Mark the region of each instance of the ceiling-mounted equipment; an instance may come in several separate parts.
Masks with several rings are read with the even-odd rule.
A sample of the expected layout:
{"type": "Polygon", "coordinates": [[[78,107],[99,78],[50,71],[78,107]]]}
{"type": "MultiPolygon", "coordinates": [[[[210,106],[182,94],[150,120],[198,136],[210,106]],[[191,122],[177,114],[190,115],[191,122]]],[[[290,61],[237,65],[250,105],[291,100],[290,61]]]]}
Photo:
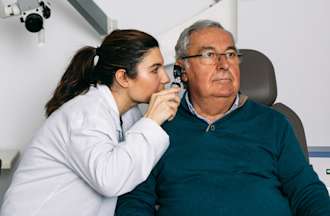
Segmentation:
{"type": "MultiPolygon", "coordinates": [[[[39,44],[44,44],[44,20],[49,18],[51,14],[50,2],[45,0],[0,0],[0,17],[5,18],[15,16],[20,16],[20,21],[24,23],[27,30],[33,33],[38,33],[38,40],[39,44]]],[[[117,28],[117,21],[111,18],[92,0],[67,0],[101,36],[107,35],[113,30],[117,28]]]]}
{"type": "Polygon", "coordinates": [[[37,35],[38,41],[40,45],[44,43],[44,19],[48,19],[51,14],[50,4],[48,1],[32,0],[19,0],[15,3],[11,2],[5,2],[5,0],[0,0],[0,17],[5,18],[13,16],[20,16],[20,21],[25,24],[25,28],[30,32],[34,33],[38,33],[37,35]]]}
{"type": "Polygon", "coordinates": [[[68,0],[68,1],[85,19],[100,35],[106,35],[110,33],[113,30],[117,28],[117,22],[115,19],[111,19],[93,0],[68,0]]]}
{"type": "Polygon", "coordinates": [[[19,0],[15,3],[9,4],[5,4],[5,2],[4,1],[0,1],[0,17],[7,18],[5,17],[16,16],[20,16],[20,21],[25,24],[26,29],[31,32],[35,33],[41,31],[43,28],[44,19],[48,19],[50,17],[51,13],[50,5],[48,1],[30,0],[19,0]]]}

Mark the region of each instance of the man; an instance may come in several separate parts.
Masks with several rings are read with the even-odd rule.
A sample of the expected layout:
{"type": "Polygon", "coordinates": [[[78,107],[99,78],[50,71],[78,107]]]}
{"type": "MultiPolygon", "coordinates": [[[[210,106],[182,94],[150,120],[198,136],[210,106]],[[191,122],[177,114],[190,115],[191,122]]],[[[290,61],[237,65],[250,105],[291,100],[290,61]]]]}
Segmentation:
{"type": "Polygon", "coordinates": [[[246,96],[239,94],[240,79],[239,62],[239,54],[235,47],[232,35],[218,23],[211,21],[206,20],[197,22],[183,31],[176,45],[176,64],[182,68],[182,80],[188,89],[184,95],[175,119],[163,126],[170,136],[170,147],[151,173],[147,180],[130,193],[123,196],[118,200],[116,214],[118,216],[141,215],[145,216],[156,214],[162,216],[178,215],[182,216],[215,215],[235,216],[240,215],[280,216],[305,215],[321,216],[330,215],[330,203],[327,191],[305,159],[290,125],[283,115],[269,108],[248,100],[246,96]],[[155,205],[160,206],[156,212],[155,205]]]}

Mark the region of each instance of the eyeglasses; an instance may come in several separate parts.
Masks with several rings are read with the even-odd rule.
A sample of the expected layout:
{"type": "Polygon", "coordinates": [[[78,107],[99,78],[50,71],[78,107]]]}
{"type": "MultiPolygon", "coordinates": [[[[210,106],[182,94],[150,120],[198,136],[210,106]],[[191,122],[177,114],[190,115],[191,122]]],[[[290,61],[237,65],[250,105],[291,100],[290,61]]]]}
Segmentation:
{"type": "Polygon", "coordinates": [[[224,56],[227,61],[231,63],[233,63],[239,59],[239,58],[243,55],[234,50],[229,50],[224,53],[218,53],[212,50],[204,50],[199,54],[188,56],[181,57],[181,59],[185,59],[199,57],[200,61],[200,63],[207,65],[213,65],[217,64],[220,59],[221,61],[221,57],[224,56]]]}

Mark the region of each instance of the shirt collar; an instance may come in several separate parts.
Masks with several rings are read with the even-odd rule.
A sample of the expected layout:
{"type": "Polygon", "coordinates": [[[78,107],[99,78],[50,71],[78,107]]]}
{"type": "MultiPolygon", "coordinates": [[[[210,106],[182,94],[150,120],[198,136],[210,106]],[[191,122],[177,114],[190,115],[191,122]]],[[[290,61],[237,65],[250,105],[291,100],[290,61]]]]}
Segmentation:
{"type": "MultiPolygon", "coordinates": [[[[186,91],[185,96],[184,96],[189,110],[190,112],[199,118],[203,120],[209,124],[211,123],[213,122],[211,122],[205,118],[199,115],[194,108],[191,102],[190,101],[188,91],[186,91]]],[[[234,102],[230,109],[224,114],[226,115],[233,111],[239,107],[239,96],[240,98],[239,94],[237,94],[234,102]]],[[[212,121],[214,122],[218,120],[217,118],[216,120],[212,121]]]]}

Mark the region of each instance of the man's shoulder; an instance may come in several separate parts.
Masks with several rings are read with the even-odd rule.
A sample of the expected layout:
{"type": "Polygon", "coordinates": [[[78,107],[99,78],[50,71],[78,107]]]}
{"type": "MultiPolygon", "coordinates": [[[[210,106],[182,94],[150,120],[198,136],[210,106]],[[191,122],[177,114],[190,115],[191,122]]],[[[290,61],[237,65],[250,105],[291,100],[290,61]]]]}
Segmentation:
{"type": "Polygon", "coordinates": [[[247,112],[252,114],[255,115],[263,115],[277,119],[281,120],[285,120],[286,119],[285,115],[274,109],[270,106],[256,102],[252,100],[248,99],[245,104],[244,106],[247,112]]]}
{"type": "Polygon", "coordinates": [[[179,113],[177,113],[175,117],[176,118],[174,118],[170,121],[166,121],[162,126],[165,131],[166,131],[178,128],[187,121],[187,119],[181,117],[179,113]]]}

